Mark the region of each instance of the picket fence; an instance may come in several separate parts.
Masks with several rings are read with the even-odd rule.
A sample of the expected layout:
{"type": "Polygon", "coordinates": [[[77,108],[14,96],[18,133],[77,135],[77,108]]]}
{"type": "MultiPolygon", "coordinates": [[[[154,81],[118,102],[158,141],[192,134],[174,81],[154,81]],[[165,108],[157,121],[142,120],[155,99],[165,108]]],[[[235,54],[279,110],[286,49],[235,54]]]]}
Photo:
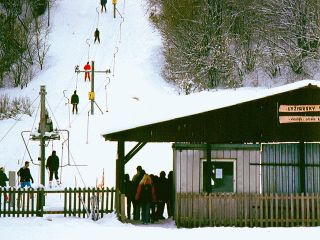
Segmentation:
{"type": "Polygon", "coordinates": [[[91,214],[93,210],[102,217],[104,213],[110,213],[114,211],[115,197],[115,190],[107,188],[100,189],[94,188],[66,188],[62,190],[46,190],[42,188],[36,188],[38,189],[30,188],[27,189],[23,188],[0,188],[0,217],[19,217],[42,216],[46,214],[62,214],[66,217],[68,216],[87,217],[91,214]],[[49,198],[59,193],[63,200],[58,208],[53,210],[40,203],[41,196],[45,196],[45,202],[48,202],[49,198]]]}
{"type": "Polygon", "coordinates": [[[178,227],[220,226],[255,227],[282,227],[305,226],[320,226],[320,193],[302,194],[233,194],[224,193],[218,194],[204,194],[178,193],[176,197],[176,206],[175,219],[178,227]]]}

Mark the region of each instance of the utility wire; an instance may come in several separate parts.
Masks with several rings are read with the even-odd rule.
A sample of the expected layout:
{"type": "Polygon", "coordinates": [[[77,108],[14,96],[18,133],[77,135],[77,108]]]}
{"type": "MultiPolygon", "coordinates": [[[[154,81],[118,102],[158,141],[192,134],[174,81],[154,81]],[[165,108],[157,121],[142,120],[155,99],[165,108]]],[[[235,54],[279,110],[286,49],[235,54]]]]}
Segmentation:
{"type": "MultiPolygon", "coordinates": [[[[41,103],[39,102],[38,106],[34,119],[33,124],[31,128],[30,132],[33,130],[36,120],[37,117],[39,112],[40,106],[41,103]]],[[[24,160],[27,150],[28,149],[25,149],[22,159],[22,160],[24,160]]],[[[27,147],[30,141],[30,138],[29,137],[27,144],[26,143],[27,147]]],[[[20,164],[20,166],[21,166],[24,161],[22,161],[20,164]]]]}
{"type": "MultiPolygon", "coordinates": [[[[15,126],[18,122],[19,121],[20,121],[23,115],[22,115],[17,119],[16,119],[15,123],[11,126],[1,139],[0,142],[1,143],[7,136],[10,132],[15,126]]],[[[34,103],[38,98],[40,96],[37,96],[37,97],[32,103],[30,106],[30,109],[34,103]]]]}
{"type": "MultiPolygon", "coordinates": [[[[74,166],[75,166],[79,175],[84,186],[86,187],[85,181],[84,180],[78,167],[76,163],[70,150],[69,151],[69,152],[71,156],[72,161],[74,162],[74,166]]],[[[60,129],[58,122],[53,112],[52,111],[51,107],[47,99],[46,100],[46,101],[50,111],[51,112],[54,119],[56,123],[58,129],[60,129]]],[[[66,140],[63,135],[62,136],[63,140],[66,140]]]]}

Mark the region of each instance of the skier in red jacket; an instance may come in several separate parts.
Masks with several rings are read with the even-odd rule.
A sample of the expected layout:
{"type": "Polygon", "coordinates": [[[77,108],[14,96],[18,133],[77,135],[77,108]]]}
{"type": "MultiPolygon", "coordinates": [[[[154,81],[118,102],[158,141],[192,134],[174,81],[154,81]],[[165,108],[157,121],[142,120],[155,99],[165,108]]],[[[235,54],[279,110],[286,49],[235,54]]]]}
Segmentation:
{"type": "Polygon", "coordinates": [[[84,67],[85,73],[85,80],[84,78],[85,82],[87,78],[88,78],[90,82],[90,73],[91,67],[88,61],[87,63],[84,67]]]}

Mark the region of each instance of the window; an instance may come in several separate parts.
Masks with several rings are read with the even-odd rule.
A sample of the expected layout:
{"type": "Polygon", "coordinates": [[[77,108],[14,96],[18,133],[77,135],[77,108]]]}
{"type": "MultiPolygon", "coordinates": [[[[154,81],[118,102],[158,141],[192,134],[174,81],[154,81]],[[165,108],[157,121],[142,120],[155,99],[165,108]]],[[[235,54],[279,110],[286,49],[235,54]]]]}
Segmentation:
{"type": "Polygon", "coordinates": [[[215,159],[211,160],[211,166],[208,166],[207,167],[207,162],[204,158],[202,161],[203,162],[202,167],[202,182],[204,187],[205,181],[205,180],[203,176],[205,176],[205,171],[207,171],[208,167],[212,170],[211,173],[211,192],[235,192],[235,177],[236,161],[233,159],[215,159]]]}

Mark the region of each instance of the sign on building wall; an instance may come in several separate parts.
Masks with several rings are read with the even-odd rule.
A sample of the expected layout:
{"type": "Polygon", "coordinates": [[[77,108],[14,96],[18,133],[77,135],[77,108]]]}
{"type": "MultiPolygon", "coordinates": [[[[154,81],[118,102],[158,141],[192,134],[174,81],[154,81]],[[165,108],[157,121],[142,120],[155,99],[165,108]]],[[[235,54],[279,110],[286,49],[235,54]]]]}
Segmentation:
{"type": "Polygon", "coordinates": [[[290,113],[299,112],[320,112],[320,105],[280,105],[279,110],[279,112],[286,112],[290,113]]]}
{"type": "Polygon", "coordinates": [[[280,105],[278,111],[279,113],[283,113],[283,115],[279,116],[279,120],[280,124],[285,123],[313,123],[320,122],[320,114],[319,116],[320,110],[320,105],[280,105]]]}

